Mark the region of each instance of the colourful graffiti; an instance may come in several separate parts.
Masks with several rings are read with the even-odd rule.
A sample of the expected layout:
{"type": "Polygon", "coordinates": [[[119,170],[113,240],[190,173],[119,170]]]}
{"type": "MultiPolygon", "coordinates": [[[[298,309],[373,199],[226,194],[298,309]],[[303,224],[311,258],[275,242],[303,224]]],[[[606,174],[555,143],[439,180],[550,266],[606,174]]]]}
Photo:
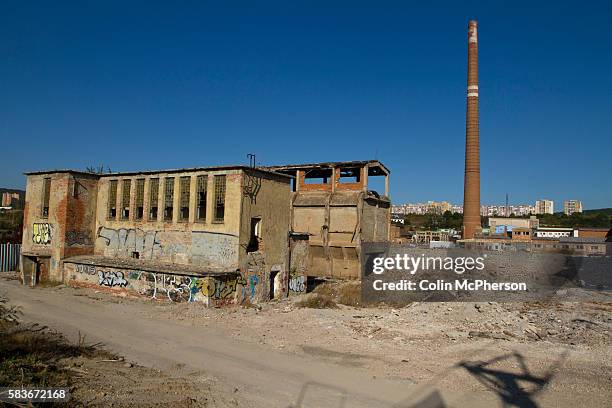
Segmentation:
{"type": "Polygon", "coordinates": [[[52,235],[52,228],[51,224],[47,223],[33,223],[33,234],[32,239],[35,244],[47,245],[51,243],[52,235]]]}
{"type": "Polygon", "coordinates": [[[255,298],[256,288],[259,282],[259,277],[256,275],[250,275],[249,278],[249,286],[251,294],[251,299],[255,298]]]}
{"type": "MultiPolygon", "coordinates": [[[[142,295],[155,299],[167,299],[172,302],[202,302],[208,304],[212,301],[218,301],[222,303],[241,302],[245,299],[246,281],[241,275],[221,276],[194,277],[179,275],[138,271],[97,270],[95,265],[74,264],[74,269],[77,273],[89,276],[97,276],[97,284],[113,288],[117,287],[129,289],[136,291],[142,295]]],[[[251,280],[255,286],[259,280],[255,276],[255,280],[251,280]]],[[[91,278],[83,276],[79,279],[91,280],[91,278]]],[[[78,279],[74,275],[72,279],[78,279]]]]}
{"type": "Polygon", "coordinates": [[[159,293],[173,302],[188,302],[216,300],[231,300],[234,298],[238,284],[243,284],[244,280],[241,278],[221,278],[217,279],[213,277],[196,278],[194,277],[159,274],[146,272],[142,272],[137,279],[146,284],[139,292],[142,294],[158,300],[159,293]]]}
{"type": "Polygon", "coordinates": [[[207,296],[213,299],[231,299],[237,292],[238,285],[244,286],[246,282],[241,276],[237,278],[221,279],[216,279],[212,277],[207,277],[200,279],[195,279],[193,285],[198,290],[205,296],[207,296]]]}
{"type": "Polygon", "coordinates": [[[128,283],[124,276],[122,272],[98,271],[98,275],[99,279],[98,284],[103,286],[114,287],[118,286],[121,287],[126,287],[128,283]]]}

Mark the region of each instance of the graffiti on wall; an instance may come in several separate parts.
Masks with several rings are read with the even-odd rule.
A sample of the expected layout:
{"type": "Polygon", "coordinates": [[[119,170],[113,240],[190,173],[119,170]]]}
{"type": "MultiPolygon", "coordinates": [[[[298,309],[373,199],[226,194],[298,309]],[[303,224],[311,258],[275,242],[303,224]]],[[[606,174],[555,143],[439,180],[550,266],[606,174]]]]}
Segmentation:
{"type": "Polygon", "coordinates": [[[96,269],[94,265],[90,265],[76,264],[75,267],[76,272],[91,275],[95,275],[96,273],[96,269]]]}
{"type": "Polygon", "coordinates": [[[235,296],[239,288],[243,294],[245,285],[246,287],[246,281],[241,276],[223,279],[219,279],[212,277],[207,277],[199,279],[195,279],[194,286],[196,288],[204,295],[214,299],[229,299],[235,296]]]}
{"type": "Polygon", "coordinates": [[[255,298],[256,288],[259,282],[259,277],[256,275],[254,274],[249,276],[249,283],[250,295],[251,299],[255,298]]]}
{"type": "Polygon", "coordinates": [[[91,239],[89,233],[82,231],[71,230],[66,232],[66,243],[68,246],[81,245],[92,245],[91,239]]]}
{"type": "Polygon", "coordinates": [[[131,256],[131,252],[138,252],[140,257],[144,259],[152,259],[162,250],[161,245],[157,237],[158,231],[150,231],[146,232],[139,229],[113,229],[104,227],[100,227],[98,231],[97,237],[105,241],[106,246],[117,255],[121,252],[126,256],[131,256]]]}
{"type": "Polygon", "coordinates": [[[137,291],[142,295],[155,299],[167,299],[173,302],[202,302],[207,303],[212,300],[227,303],[236,300],[240,302],[244,300],[247,284],[245,279],[239,275],[221,276],[194,277],[142,271],[117,271],[101,270],[92,265],[75,264],[75,272],[91,276],[97,276],[97,284],[103,286],[114,288],[125,288],[137,291]]]}
{"type": "Polygon", "coordinates": [[[239,288],[244,287],[246,283],[242,277],[222,277],[216,278],[211,276],[200,278],[185,276],[179,276],[163,274],[157,274],[150,272],[141,272],[137,279],[146,284],[141,288],[140,293],[154,299],[158,299],[160,295],[174,302],[193,302],[200,301],[221,300],[230,301],[234,299],[239,288]]]}
{"type": "Polygon", "coordinates": [[[139,229],[114,228],[100,227],[96,237],[103,242],[105,255],[111,257],[130,257],[137,251],[139,259],[157,259],[165,257],[171,262],[177,261],[182,262],[189,261],[195,264],[219,267],[235,270],[238,266],[238,237],[234,235],[199,231],[186,232],[182,231],[146,231],[139,229]]]}
{"type": "Polygon", "coordinates": [[[98,284],[102,286],[115,287],[126,287],[128,283],[124,277],[123,272],[117,271],[119,272],[103,271],[98,271],[98,275],[99,279],[98,284]]]}
{"type": "Polygon", "coordinates": [[[46,245],[51,243],[52,235],[52,228],[51,224],[47,223],[34,223],[32,228],[33,234],[32,239],[35,244],[41,244],[46,245]]]}
{"type": "Polygon", "coordinates": [[[303,275],[296,274],[298,273],[294,271],[293,270],[289,278],[289,289],[291,292],[300,293],[304,293],[306,290],[306,277],[303,275]]]}

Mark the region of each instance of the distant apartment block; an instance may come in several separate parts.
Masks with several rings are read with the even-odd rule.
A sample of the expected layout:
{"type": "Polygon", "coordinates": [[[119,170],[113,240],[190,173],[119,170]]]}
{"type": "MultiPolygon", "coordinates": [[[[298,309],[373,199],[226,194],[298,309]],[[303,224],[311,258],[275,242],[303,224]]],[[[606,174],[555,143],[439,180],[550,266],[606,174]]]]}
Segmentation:
{"type": "MultiPolygon", "coordinates": [[[[409,203],[398,205],[392,207],[392,212],[395,214],[442,214],[447,211],[452,211],[457,209],[457,207],[445,201],[438,202],[434,201],[429,201],[425,203],[409,203]]],[[[462,213],[462,207],[460,207],[461,211],[462,213]]]]}
{"type": "Polygon", "coordinates": [[[564,201],[564,213],[567,215],[571,215],[574,213],[582,213],[583,209],[582,202],[578,200],[568,200],[564,201]]]}
{"type": "MultiPolygon", "coordinates": [[[[393,206],[391,211],[395,214],[426,214],[437,213],[442,214],[447,211],[454,213],[463,213],[463,206],[454,204],[444,201],[439,202],[433,201],[429,201],[425,203],[409,203],[393,206]]],[[[487,217],[506,217],[513,214],[516,216],[526,216],[537,213],[535,205],[519,204],[521,205],[510,205],[507,207],[504,205],[481,205],[481,215],[487,217]]]]}
{"type": "Polygon", "coordinates": [[[527,216],[535,213],[535,206],[524,204],[519,205],[510,205],[506,207],[505,205],[481,205],[481,215],[488,217],[507,217],[511,215],[520,216],[527,216]]]}
{"type": "Polygon", "coordinates": [[[2,207],[21,208],[21,195],[17,192],[6,192],[2,193],[2,199],[1,204],[2,207]]]}
{"type": "Polygon", "coordinates": [[[554,212],[554,203],[552,200],[540,199],[542,200],[537,200],[535,204],[535,214],[553,214],[554,212]]]}

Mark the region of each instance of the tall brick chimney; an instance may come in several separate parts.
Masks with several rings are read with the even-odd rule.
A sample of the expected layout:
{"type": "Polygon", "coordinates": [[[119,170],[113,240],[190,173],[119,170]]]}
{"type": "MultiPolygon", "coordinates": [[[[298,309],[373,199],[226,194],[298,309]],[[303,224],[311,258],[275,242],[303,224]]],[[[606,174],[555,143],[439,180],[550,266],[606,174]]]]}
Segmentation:
{"type": "Polygon", "coordinates": [[[477,21],[471,20],[468,26],[468,69],[467,92],[466,136],[465,166],[463,220],[463,239],[472,238],[481,232],[480,209],[480,170],[479,147],[478,70],[478,52],[477,21]]]}

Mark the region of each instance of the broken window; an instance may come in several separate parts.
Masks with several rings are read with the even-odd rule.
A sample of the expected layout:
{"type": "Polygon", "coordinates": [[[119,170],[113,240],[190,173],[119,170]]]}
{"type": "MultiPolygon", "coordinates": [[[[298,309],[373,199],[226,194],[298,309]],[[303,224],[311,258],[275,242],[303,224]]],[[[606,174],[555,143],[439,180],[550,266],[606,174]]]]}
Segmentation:
{"type": "Polygon", "coordinates": [[[129,179],[124,179],[122,183],[122,207],[121,218],[125,220],[129,219],[130,206],[131,180],[129,179]]]}
{"type": "Polygon", "coordinates": [[[197,210],[196,219],[199,221],[204,221],[206,218],[207,193],[207,188],[208,176],[206,175],[201,175],[197,177],[197,210]]]}
{"type": "Polygon", "coordinates": [[[185,221],[189,220],[189,208],[190,194],[190,190],[191,176],[185,176],[180,178],[180,220],[185,221]]]}
{"type": "Polygon", "coordinates": [[[173,217],[173,210],[174,188],[174,177],[166,177],[165,180],[164,208],[164,212],[163,216],[165,221],[172,221],[173,217]]]}
{"type": "Polygon", "coordinates": [[[224,218],[225,206],[226,180],[226,175],[215,175],[214,178],[214,195],[215,205],[214,222],[223,222],[224,218]]]}
{"type": "Polygon", "coordinates": [[[251,220],[251,231],[250,238],[249,242],[247,246],[247,252],[255,252],[260,250],[260,245],[262,241],[261,228],[261,218],[257,217],[253,217],[251,220]]]}
{"type": "Polygon", "coordinates": [[[42,217],[46,218],[49,216],[49,212],[50,192],[51,178],[44,178],[43,181],[43,200],[42,209],[41,213],[42,217]]]}
{"type": "Polygon", "coordinates": [[[338,170],[340,174],[338,182],[341,183],[359,183],[361,180],[361,168],[342,168],[338,170]]]}
{"type": "Polygon", "coordinates": [[[145,179],[136,179],[136,186],[135,209],[135,219],[138,220],[142,219],[144,214],[144,195],[145,179]]]}
{"type": "Polygon", "coordinates": [[[304,184],[328,184],[333,174],[331,169],[314,169],[305,172],[304,180],[304,184]]]}
{"type": "Polygon", "coordinates": [[[159,186],[159,178],[152,178],[149,182],[150,186],[149,187],[149,220],[153,221],[157,220],[158,216],[158,208],[159,186]]]}
{"type": "Polygon", "coordinates": [[[110,180],[109,184],[108,203],[108,219],[115,219],[117,214],[116,212],[117,192],[118,180],[110,180]]]}

